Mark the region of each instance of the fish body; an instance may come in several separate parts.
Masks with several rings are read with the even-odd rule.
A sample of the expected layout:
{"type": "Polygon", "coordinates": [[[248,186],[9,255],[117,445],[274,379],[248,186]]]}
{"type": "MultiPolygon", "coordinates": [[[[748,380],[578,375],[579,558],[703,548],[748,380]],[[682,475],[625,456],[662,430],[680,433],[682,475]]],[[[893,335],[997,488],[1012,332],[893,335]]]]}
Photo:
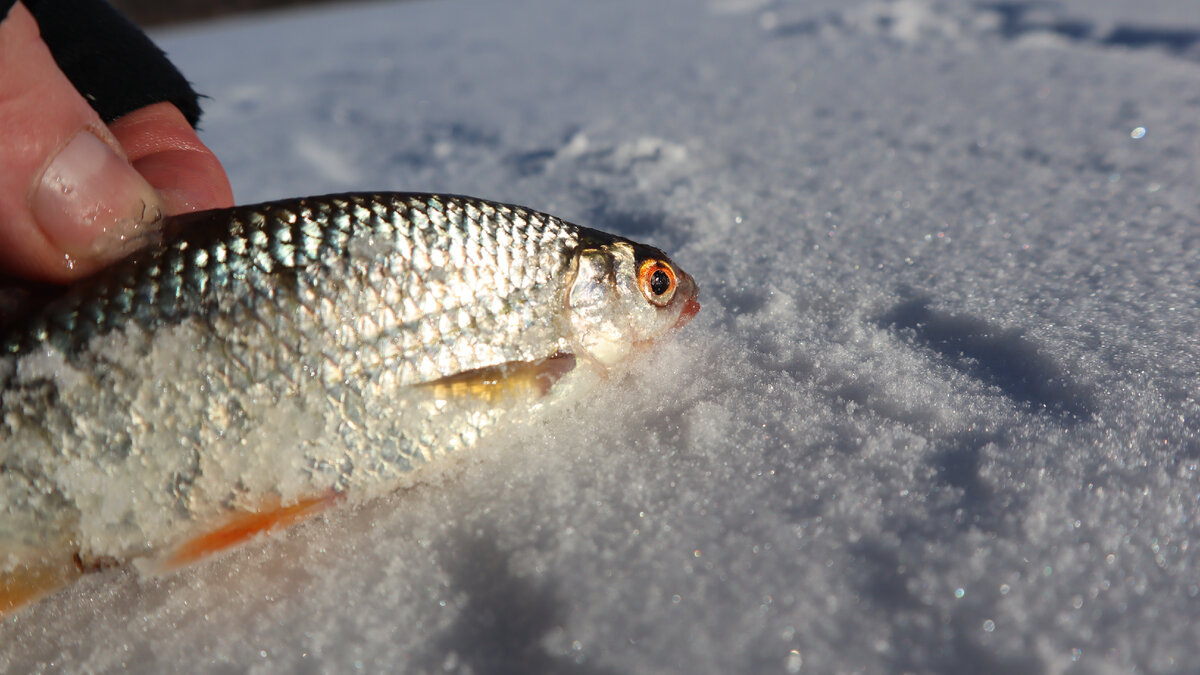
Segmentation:
{"type": "Polygon", "coordinates": [[[695,283],[660,251],[528,209],[459,196],[387,193],[332,195],[197,213],[168,219],[161,240],[68,291],[0,338],[0,606],[7,587],[30,585],[29,576],[52,574],[177,552],[220,531],[232,514],[298,513],[335,495],[377,495],[404,485],[416,468],[444,454],[470,447],[508,416],[542,404],[548,392],[579,372],[600,372],[621,362],[637,347],[686,322],[698,309],[695,283]]]}

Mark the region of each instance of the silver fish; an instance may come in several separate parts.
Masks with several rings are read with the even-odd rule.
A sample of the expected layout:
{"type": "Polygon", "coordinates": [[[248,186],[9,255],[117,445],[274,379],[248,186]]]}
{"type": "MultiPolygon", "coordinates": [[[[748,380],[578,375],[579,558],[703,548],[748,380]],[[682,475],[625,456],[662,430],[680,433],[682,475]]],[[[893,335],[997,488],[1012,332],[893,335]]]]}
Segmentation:
{"type": "Polygon", "coordinates": [[[542,405],[583,372],[602,372],[691,318],[699,309],[696,283],[661,251],[524,208],[459,196],[391,193],[333,195],[203,212],[168,219],[161,240],[68,291],[0,340],[0,613],[52,590],[88,569],[142,558],[165,570],[209,554],[254,532],[299,520],[345,494],[374,496],[407,484],[414,469],[446,453],[469,447],[507,418],[542,405]]]}

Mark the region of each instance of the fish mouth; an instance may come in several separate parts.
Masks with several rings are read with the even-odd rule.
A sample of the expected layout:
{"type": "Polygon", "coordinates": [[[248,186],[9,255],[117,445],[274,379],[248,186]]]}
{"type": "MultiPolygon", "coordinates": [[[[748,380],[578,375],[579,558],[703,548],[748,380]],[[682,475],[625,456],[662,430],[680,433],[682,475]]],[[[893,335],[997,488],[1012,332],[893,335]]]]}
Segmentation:
{"type": "Polygon", "coordinates": [[[673,327],[676,330],[681,328],[692,320],[702,307],[694,296],[688,299],[676,322],[673,327]]]}
{"type": "Polygon", "coordinates": [[[688,276],[686,278],[688,282],[688,289],[687,298],[673,329],[677,330],[681,328],[692,320],[700,310],[701,306],[698,300],[698,289],[694,281],[688,276]]]}

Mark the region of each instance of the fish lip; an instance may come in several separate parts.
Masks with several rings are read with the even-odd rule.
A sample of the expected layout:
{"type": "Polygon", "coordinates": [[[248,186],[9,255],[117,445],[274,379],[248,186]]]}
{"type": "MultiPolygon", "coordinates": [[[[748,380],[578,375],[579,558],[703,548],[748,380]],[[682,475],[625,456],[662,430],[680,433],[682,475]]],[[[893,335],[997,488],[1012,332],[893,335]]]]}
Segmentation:
{"type": "Polygon", "coordinates": [[[687,301],[676,322],[673,327],[676,331],[681,328],[691,321],[701,308],[701,305],[695,297],[690,297],[687,301]]]}
{"type": "Polygon", "coordinates": [[[674,331],[680,329],[692,320],[700,310],[701,306],[698,300],[698,289],[694,281],[687,277],[689,287],[686,301],[682,310],[673,327],[674,331]]]}

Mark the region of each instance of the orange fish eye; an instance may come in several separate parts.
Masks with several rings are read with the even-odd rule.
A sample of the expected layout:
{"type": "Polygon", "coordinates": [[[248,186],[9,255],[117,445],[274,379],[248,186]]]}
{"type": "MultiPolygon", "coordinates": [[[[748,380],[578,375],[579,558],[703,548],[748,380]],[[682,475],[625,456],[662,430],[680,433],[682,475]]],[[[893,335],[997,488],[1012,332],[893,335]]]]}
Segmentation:
{"type": "Polygon", "coordinates": [[[645,297],[652,303],[658,306],[666,306],[672,298],[676,289],[677,281],[675,273],[671,266],[660,260],[648,260],[643,262],[639,270],[638,277],[639,285],[645,297]]]}

